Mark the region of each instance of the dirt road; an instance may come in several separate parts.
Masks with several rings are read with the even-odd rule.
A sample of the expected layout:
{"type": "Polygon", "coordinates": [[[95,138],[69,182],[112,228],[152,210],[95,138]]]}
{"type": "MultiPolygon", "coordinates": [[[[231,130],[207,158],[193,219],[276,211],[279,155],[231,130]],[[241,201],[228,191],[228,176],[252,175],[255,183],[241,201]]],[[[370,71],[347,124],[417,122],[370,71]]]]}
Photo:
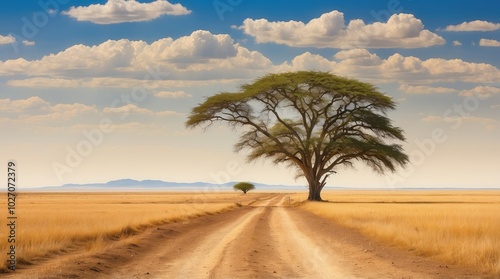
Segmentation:
{"type": "Polygon", "coordinates": [[[444,265],[429,259],[422,258],[408,252],[378,244],[354,231],[334,224],[326,220],[296,208],[286,206],[288,197],[283,194],[270,194],[267,198],[246,206],[224,213],[196,218],[185,222],[164,225],[146,231],[125,241],[119,241],[109,246],[105,252],[65,255],[16,271],[15,278],[479,278],[466,270],[444,265]]]}

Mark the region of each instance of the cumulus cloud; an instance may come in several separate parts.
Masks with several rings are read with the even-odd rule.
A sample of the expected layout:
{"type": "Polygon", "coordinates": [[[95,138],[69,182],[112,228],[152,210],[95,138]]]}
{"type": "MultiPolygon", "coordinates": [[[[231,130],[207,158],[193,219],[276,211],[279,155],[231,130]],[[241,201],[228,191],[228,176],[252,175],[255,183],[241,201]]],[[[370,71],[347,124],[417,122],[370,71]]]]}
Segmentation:
{"type": "Polygon", "coordinates": [[[460,96],[470,97],[474,96],[479,98],[482,99],[486,99],[496,95],[500,95],[500,89],[499,87],[487,86],[478,86],[469,90],[463,90],[460,92],[460,96]]]}
{"type": "Polygon", "coordinates": [[[0,45],[5,44],[10,44],[16,42],[15,36],[14,38],[12,35],[8,35],[6,36],[0,35],[0,45]]]}
{"type": "Polygon", "coordinates": [[[252,51],[238,44],[227,34],[214,35],[207,31],[199,30],[189,35],[175,39],[164,38],[148,44],[142,41],[118,40],[110,40],[94,46],[74,45],[58,53],[47,55],[38,60],[29,61],[22,58],[0,61],[0,76],[11,76],[15,78],[5,81],[8,86],[31,87],[107,87],[132,88],[138,86],[157,92],[167,88],[179,88],[189,86],[203,86],[208,84],[223,83],[239,84],[270,72],[277,72],[303,70],[315,70],[328,71],[339,75],[360,78],[372,82],[402,82],[410,84],[440,82],[454,82],[458,81],[488,84],[500,80],[500,70],[491,64],[466,62],[460,59],[447,59],[433,58],[425,60],[412,56],[406,56],[396,53],[386,58],[382,58],[366,49],[360,48],[338,51],[331,59],[310,52],[306,52],[278,65],[273,64],[270,60],[258,51],[252,51]]]}
{"type": "Polygon", "coordinates": [[[344,49],[351,48],[419,48],[445,44],[445,39],[425,29],[422,21],[409,14],[396,14],[391,16],[386,23],[378,22],[366,24],[360,19],[351,20],[346,26],[344,14],[338,11],[332,11],[312,20],[307,23],[298,21],[278,22],[271,22],[265,19],[256,20],[247,18],[239,28],[249,35],[255,38],[258,43],[274,43],[297,47],[338,48],[344,49]]]}
{"type": "Polygon", "coordinates": [[[53,104],[39,97],[32,97],[25,99],[14,100],[10,99],[0,99],[0,120],[9,121],[13,123],[22,123],[22,125],[34,125],[46,127],[54,127],[60,125],[74,125],[78,120],[79,125],[93,125],[105,117],[112,119],[117,122],[131,122],[138,121],[142,122],[151,120],[151,117],[167,117],[183,115],[184,114],[174,111],[154,111],[141,107],[136,104],[128,104],[117,107],[106,107],[101,109],[93,105],[87,105],[79,103],[59,104],[53,104]],[[150,118],[144,120],[140,116],[146,116],[150,118]]]}
{"type": "Polygon", "coordinates": [[[486,21],[478,20],[473,20],[475,21],[468,22],[464,22],[460,24],[456,25],[450,25],[445,28],[444,31],[451,31],[455,32],[466,31],[492,31],[499,30],[500,28],[500,23],[494,23],[486,21]]]}
{"type": "Polygon", "coordinates": [[[31,97],[27,99],[14,100],[8,99],[0,99],[0,111],[4,112],[13,113],[22,113],[31,112],[46,111],[50,104],[46,101],[40,98],[35,96],[36,97],[31,97]]]}
{"type": "Polygon", "coordinates": [[[438,94],[458,92],[460,96],[469,97],[476,97],[480,99],[487,99],[496,95],[500,95],[500,88],[492,86],[477,86],[471,89],[463,90],[458,90],[453,88],[443,87],[437,87],[421,85],[415,86],[404,83],[400,85],[399,89],[408,94],[438,94]]]}
{"type": "Polygon", "coordinates": [[[22,58],[0,62],[0,73],[8,74],[25,73],[29,75],[44,75],[43,73],[61,76],[65,75],[72,76],[82,75],[89,70],[94,72],[87,75],[98,75],[103,73],[110,69],[128,65],[131,58],[134,52],[134,47],[141,42],[130,42],[126,40],[113,41],[109,40],[97,46],[76,45],[58,53],[45,56],[39,60],[28,61],[22,58]]]}
{"type": "Polygon", "coordinates": [[[388,82],[424,83],[443,82],[454,82],[458,81],[491,83],[500,79],[500,70],[491,64],[466,62],[460,59],[451,59],[451,60],[436,58],[432,58],[424,60],[411,56],[404,56],[398,53],[392,55],[385,59],[380,58],[379,56],[363,49],[357,49],[353,50],[341,51],[334,55],[334,60],[330,60],[318,55],[307,52],[296,57],[289,62],[276,66],[276,71],[280,72],[287,71],[308,70],[313,69],[332,72],[332,73],[344,76],[349,76],[379,83],[388,82]]]}
{"type": "Polygon", "coordinates": [[[108,79],[110,83],[116,85],[116,79],[135,79],[137,84],[147,80],[197,80],[247,78],[256,70],[266,71],[273,65],[270,60],[257,51],[251,51],[234,42],[230,36],[225,34],[215,35],[207,31],[199,30],[189,35],[177,39],[167,38],[161,39],[150,44],[143,41],[117,40],[110,40],[94,46],[74,45],[58,53],[45,56],[38,60],[28,61],[22,58],[4,61],[0,61],[0,75],[22,75],[57,78],[56,83],[62,81],[59,79],[84,79],[88,80],[100,78],[97,82],[105,86],[108,79]]]}
{"type": "Polygon", "coordinates": [[[113,24],[127,22],[134,22],[149,21],[157,18],[163,15],[185,15],[192,12],[180,4],[172,4],[165,0],[158,0],[148,3],[141,3],[134,0],[109,0],[104,4],[93,4],[89,6],[72,7],[67,11],[61,12],[79,21],[89,21],[98,24],[113,24]]]}
{"type": "Polygon", "coordinates": [[[42,114],[38,114],[26,116],[22,116],[21,119],[26,123],[35,123],[58,122],[66,122],[72,119],[86,115],[94,115],[98,112],[96,106],[88,106],[83,104],[76,103],[72,104],[57,104],[48,108],[48,113],[42,114]]]}
{"type": "Polygon", "coordinates": [[[86,115],[93,115],[99,112],[96,107],[77,103],[69,104],[57,104],[53,105],[46,101],[38,97],[29,97],[31,98],[17,100],[5,99],[0,99],[0,111],[3,113],[8,113],[9,119],[15,119],[23,121],[23,123],[30,123],[32,124],[50,122],[66,122],[78,117],[86,115]]]}
{"type": "Polygon", "coordinates": [[[479,44],[480,46],[491,47],[500,47],[500,41],[495,40],[491,39],[487,39],[481,38],[479,44]]]}
{"type": "Polygon", "coordinates": [[[194,32],[189,36],[180,37],[176,40],[169,38],[162,39],[152,43],[151,45],[144,45],[136,60],[139,61],[144,59],[148,61],[155,59],[167,60],[176,63],[185,65],[197,62],[206,63],[211,59],[221,59],[233,57],[238,54],[238,46],[228,34],[214,35],[207,31],[203,31],[199,30],[194,32]]]}
{"type": "Polygon", "coordinates": [[[375,54],[370,53],[367,49],[352,49],[350,50],[346,50],[337,52],[334,56],[335,59],[341,60],[345,63],[349,64],[358,65],[363,65],[367,66],[376,65],[381,63],[381,59],[375,54]]]}
{"type": "Polygon", "coordinates": [[[425,86],[419,85],[421,86],[415,86],[404,83],[399,88],[399,89],[408,94],[439,94],[456,92],[458,90],[452,89],[454,88],[440,87],[425,86]]]}
{"type": "Polygon", "coordinates": [[[453,81],[462,80],[468,82],[483,82],[488,83],[498,81],[500,77],[500,70],[491,64],[467,62],[460,59],[451,59],[451,60],[436,58],[432,58],[421,62],[422,66],[427,70],[429,74],[443,80],[453,81]]]}
{"type": "Polygon", "coordinates": [[[156,97],[163,98],[189,98],[193,96],[183,91],[161,91],[154,94],[156,97]]]}
{"type": "Polygon", "coordinates": [[[291,63],[286,62],[281,65],[277,66],[276,68],[278,72],[288,71],[303,70],[312,70],[327,71],[331,71],[332,69],[337,63],[329,60],[320,55],[309,53],[311,52],[307,52],[297,56],[291,60],[291,63]]]}
{"type": "Polygon", "coordinates": [[[463,44],[459,41],[454,41],[452,42],[453,46],[460,46],[463,44]]]}

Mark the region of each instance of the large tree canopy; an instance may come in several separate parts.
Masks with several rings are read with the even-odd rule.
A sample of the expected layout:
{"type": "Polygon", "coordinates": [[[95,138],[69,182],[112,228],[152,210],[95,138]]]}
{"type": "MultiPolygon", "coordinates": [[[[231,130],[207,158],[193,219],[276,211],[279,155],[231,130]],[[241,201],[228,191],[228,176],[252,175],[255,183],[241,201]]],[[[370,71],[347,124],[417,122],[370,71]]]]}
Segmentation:
{"type": "Polygon", "coordinates": [[[298,169],[298,175],[305,177],[309,185],[309,200],[321,200],[320,194],[330,174],[339,166],[352,166],[355,161],[365,162],[376,172],[383,173],[387,170],[394,171],[398,165],[404,166],[408,161],[408,156],[404,153],[401,145],[394,142],[405,140],[402,129],[395,127],[386,115],[388,111],[396,108],[393,99],[379,92],[373,85],[323,72],[300,71],[280,74],[270,74],[258,79],[254,83],[242,85],[238,93],[223,92],[210,97],[193,109],[186,123],[187,128],[203,125],[209,125],[215,122],[224,122],[233,127],[243,127],[244,131],[235,147],[236,151],[250,149],[248,161],[264,158],[272,159],[275,164],[285,163],[298,169]]]}

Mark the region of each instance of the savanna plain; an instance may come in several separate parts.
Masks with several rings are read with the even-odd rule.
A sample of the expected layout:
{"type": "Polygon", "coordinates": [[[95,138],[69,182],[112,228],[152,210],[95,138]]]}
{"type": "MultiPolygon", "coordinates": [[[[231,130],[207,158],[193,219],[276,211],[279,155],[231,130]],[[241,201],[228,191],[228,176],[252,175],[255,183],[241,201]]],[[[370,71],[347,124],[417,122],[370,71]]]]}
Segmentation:
{"type": "MultiPolygon", "coordinates": [[[[310,278],[500,278],[500,191],[369,191],[327,190],[322,195],[327,202],[307,202],[305,192],[276,193],[257,191],[243,195],[238,192],[225,192],[77,193],[19,193],[17,201],[17,270],[13,272],[7,269],[8,239],[0,240],[1,277],[10,278],[310,278]]],[[[0,219],[7,220],[7,210],[1,210],[0,219]]],[[[6,209],[5,198],[0,206],[6,209]]]]}

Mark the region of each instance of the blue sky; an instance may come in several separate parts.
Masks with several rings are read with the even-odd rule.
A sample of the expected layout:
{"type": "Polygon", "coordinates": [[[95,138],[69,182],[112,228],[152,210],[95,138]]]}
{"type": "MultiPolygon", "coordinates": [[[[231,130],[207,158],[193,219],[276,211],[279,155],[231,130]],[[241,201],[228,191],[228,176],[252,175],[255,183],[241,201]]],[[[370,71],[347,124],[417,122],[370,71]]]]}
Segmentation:
{"type": "Polygon", "coordinates": [[[206,131],[186,130],[183,124],[190,110],[208,96],[221,91],[235,91],[239,85],[271,72],[302,70],[322,70],[372,83],[399,102],[398,107],[390,116],[405,130],[408,140],[404,145],[412,160],[408,168],[386,176],[376,175],[360,164],[356,170],[341,170],[329,180],[329,185],[360,187],[499,187],[498,161],[500,150],[500,27],[499,1],[416,1],[402,0],[380,1],[255,1],[235,0],[195,1],[141,1],[123,0],[101,1],[42,0],[0,3],[0,155],[3,161],[14,159],[19,163],[21,185],[27,187],[73,183],[101,182],[119,178],[156,179],[175,181],[203,181],[215,183],[248,180],[265,183],[304,185],[304,180],[295,180],[291,170],[264,162],[246,164],[244,154],[232,153],[238,134],[221,125],[206,131]]]}

